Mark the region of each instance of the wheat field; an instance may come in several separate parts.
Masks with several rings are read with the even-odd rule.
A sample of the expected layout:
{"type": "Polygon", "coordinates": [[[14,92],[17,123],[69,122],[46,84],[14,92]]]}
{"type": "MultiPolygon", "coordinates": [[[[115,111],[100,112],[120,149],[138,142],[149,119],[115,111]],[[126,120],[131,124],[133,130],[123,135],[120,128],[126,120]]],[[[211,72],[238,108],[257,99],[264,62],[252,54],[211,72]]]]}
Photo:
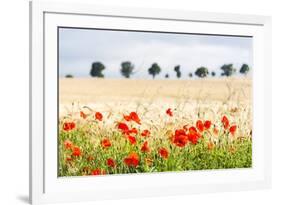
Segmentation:
{"type": "Polygon", "coordinates": [[[123,173],[195,170],[224,168],[251,167],[252,109],[252,79],[244,77],[229,77],[227,78],[215,78],[184,80],[146,80],[126,79],[64,78],[59,79],[60,147],[60,165],[59,176],[93,175],[123,173]],[[186,141],[177,141],[178,137],[186,137],[186,141]],[[105,141],[110,146],[104,146],[105,141]]]}
{"type": "Polygon", "coordinates": [[[111,79],[81,78],[71,79],[61,78],[59,81],[59,92],[60,112],[64,113],[74,103],[80,106],[93,105],[103,110],[107,110],[110,105],[114,106],[123,104],[125,107],[132,106],[142,103],[147,104],[147,103],[172,104],[176,104],[180,102],[213,103],[241,104],[246,104],[250,105],[252,97],[252,92],[251,88],[252,82],[250,78],[219,78],[190,80],[142,80],[120,79],[111,79]]]}

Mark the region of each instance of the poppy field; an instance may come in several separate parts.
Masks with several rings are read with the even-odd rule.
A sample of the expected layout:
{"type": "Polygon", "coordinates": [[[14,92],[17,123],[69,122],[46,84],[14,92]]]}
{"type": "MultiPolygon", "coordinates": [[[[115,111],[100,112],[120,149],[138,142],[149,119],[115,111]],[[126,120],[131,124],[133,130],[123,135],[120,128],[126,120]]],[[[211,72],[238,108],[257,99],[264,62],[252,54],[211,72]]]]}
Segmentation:
{"type": "MultiPolygon", "coordinates": [[[[239,168],[248,168],[252,166],[252,115],[250,95],[240,96],[245,91],[237,89],[228,91],[226,96],[216,86],[215,88],[218,98],[195,97],[197,92],[192,96],[187,90],[180,92],[174,91],[175,97],[166,93],[161,98],[144,96],[131,98],[124,96],[114,100],[114,94],[107,100],[101,97],[89,102],[78,102],[74,100],[75,93],[68,99],[73,99],[64,111],[60,112],[59,121],[58,149],[59,165],[58,176],[78,176],[159,172],[239,168]]],[[[219,82],[218,86],[225,88],[228,84],[219,82]]],[[[91,90],[91,97],[95,96],[96,91],[91,90]]],[[[240,81],[235,84],[242,85],[240,81]]],[[[184,85],[190,89],[193,87],[184,85]]],[[[61,102],[61,107],[65,107],[61,102]]]]}

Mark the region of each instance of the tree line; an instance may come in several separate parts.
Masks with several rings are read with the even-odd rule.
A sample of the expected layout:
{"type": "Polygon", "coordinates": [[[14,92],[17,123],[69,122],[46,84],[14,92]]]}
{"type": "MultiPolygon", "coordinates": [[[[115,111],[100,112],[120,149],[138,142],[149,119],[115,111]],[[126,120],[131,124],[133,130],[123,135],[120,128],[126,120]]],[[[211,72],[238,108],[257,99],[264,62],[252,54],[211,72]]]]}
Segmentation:
{"type": "MultiPolygon", "coordinates": [[[[121,65],[120,72],[123,77],[128,78],[135,74],[135,68],[133,64],[129,61],[125,61],[121,63],[121,65]]],[[[104,64],[100,62],[93,62],[91,66],[90,74],[92,77],[96,77],[103,78],[104,76],[103,72],[106,68],[104,64]]],[[[190,72],[188,75],[191,79],[193,76],[193,74],[200,78],[204,78],[210,75],[214,77],[218,74],[214,71],[210,72],[208,68],[203,66],[198,68],[197,68],[194,73],[190,72]]],[[[233,67],[233,64],[225,64],[220,67],[221,71],[220,75],[222,76],[226,76],[228,77],[234,75],[237,71],[237,69],[233,67]]],[[[148,69],[148,73],[152,76],[153,79],[158,75],[160,74],[162,69],[161,68],[157,63],[153,63],[148,69]]],[[[240,67],[239,71],[241,74],[246,75],[250,70],[250,68],[248,64],[244,64],[240,67]]],[[[178,65],[173,68],[177,78],[181,78],[182,74],[180,65],[178,65]]],[[[168,73],[166,73],[164,78],[168,78],[170,77],[168,73]]],[[[74,77],[71,75],[66,75],[66,77],[74,77]]]]}

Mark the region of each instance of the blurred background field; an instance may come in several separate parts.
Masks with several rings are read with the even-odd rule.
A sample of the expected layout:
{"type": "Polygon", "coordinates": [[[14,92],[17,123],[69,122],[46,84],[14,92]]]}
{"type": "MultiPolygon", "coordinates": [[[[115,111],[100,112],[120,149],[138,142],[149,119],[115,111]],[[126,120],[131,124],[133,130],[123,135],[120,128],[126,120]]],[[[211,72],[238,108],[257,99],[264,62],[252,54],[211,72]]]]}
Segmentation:
{"type": "Polygon", "coordinates": [[[84,78],[59,78],[59,91],[60,113],[64,113],[67,109],[68,111],[73,102],[82,106],[96,104],[101,111],[105,109],[101,107],[101,104],[108,105],[124,104],[124,106],[128,106],[137,102],[140,103],[157,102],[161,104],[167,104],[182,101],[190,102],[194,101],[201,102],[236,103],[250,104],[252,97],[252,82],[250,78],[244,77],[234,78],[236,77],[227,77],[223,78],[212,78],[192,80],[157,80],[123,79],[84,78]]]}

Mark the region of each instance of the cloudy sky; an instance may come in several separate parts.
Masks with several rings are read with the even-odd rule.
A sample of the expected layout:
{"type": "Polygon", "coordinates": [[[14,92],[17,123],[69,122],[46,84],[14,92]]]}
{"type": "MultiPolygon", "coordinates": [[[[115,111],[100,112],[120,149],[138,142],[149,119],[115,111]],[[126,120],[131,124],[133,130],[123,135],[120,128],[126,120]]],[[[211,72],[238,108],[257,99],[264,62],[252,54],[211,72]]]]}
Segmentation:
{"type": "Polygon", "coordinates": [[[89,74],[92,62],[99,61],[103,63],[107,68],[103,72],[106,78],[120,78],[120,64],[124,61],[131,61],[135,67],[135,73],[131,78],[152,78],[148,74],[147,69],[156,61],[163,71],[155,78],[163,78],[167,72],[171,78],[175,78],[176,74],[173,69],[177,65],[181,65],[182,78],[187,78],[189,73],[195,71],[198,67],[203,66],[207,67],[210,71],[214,71],[218,74],[221,74],[220,66],[224,64],[231,63],[239,70],[242,64],[246,63],[252,66],[252,39],[248,37],[213,36],[209,35],[174,34],[143,32],[120,31],[96,30],[92,29],[80,29],[60,28],[59,33],[59,75],[64,76],[69,73],[77,77],[90,77],[89,74]]]}

